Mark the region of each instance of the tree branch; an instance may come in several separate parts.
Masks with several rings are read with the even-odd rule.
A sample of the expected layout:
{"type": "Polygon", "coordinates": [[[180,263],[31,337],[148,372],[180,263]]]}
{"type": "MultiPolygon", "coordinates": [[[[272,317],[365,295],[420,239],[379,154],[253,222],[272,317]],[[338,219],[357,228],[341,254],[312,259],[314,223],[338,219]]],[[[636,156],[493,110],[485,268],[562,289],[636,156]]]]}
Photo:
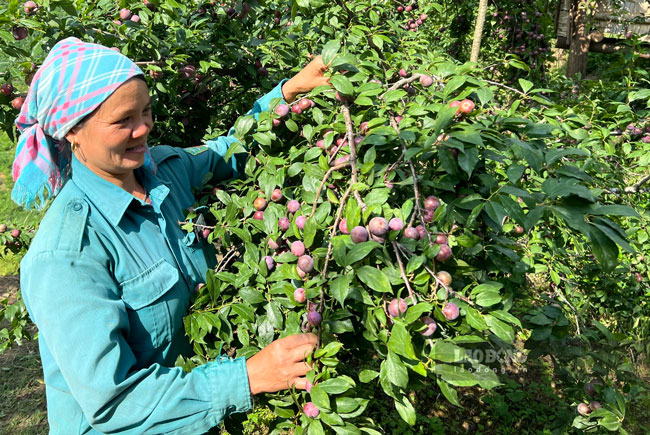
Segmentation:
{"type": "Polygon", "coordinates": [[[408,280],[402,260],[397,246],[397,242],[393,240],[392,244],[397,260],[400,270],[401,275],[409,294],[409,298],[410,298],[413,304],[417,303],[417,299],[412,289],[408,280]]]}
{"type": "Polygon", "coordinates": [[[312,207],[312,211],[309,217],[313,216],[317,207],[318,200],[320,196],[321,192],[331,173],[335,171],[351,165],[350,161],[334,166],[329,169],[324,176],[316,193],[316,196],[312,207]]]}
{"type": "MultiPolygon", "coordinates": [[[[346,129],[346,135],[350,151],[350,162],[352,166],[352,170],[351,181],[352,185],[357,184],[357,159],[356,146],[354,142],[354,136],[352,123],[349,110],[347,103],[343,103],[341,110],[345,121],[346,129]]],[[[367,205],[363,201],[357,189],[354,189],[353,195],[364,213],[367,209],[367,205]]]]}
{"type": "Polygon", "coordinates": [[[322,272],[321,274],[323,278],[325,278],[328,264],[330,255],[332,251],[333,245],[331,239],[335,236],[345,203],[349,195],[351,190],[351,186],[350,185],[341,198],[341,202],[337,211],[334,224],[331,231],[330,235],[330,239],[326,256],[322,272]]]}

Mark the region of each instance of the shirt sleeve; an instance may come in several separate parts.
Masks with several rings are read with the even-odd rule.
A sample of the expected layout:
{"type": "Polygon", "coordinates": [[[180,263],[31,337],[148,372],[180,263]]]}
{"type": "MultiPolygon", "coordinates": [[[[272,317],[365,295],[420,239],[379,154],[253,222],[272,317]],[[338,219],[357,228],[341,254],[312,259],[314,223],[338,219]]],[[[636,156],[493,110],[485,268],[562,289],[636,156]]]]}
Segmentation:
{"type": "Polygon", "coordinates": [[[56,250],[26,257],[21,265],[22,286],[26,304],[34,321],[39,329],[39,339],[44,341],[74,398],[91,426],[102,433],[153,433],[203,433],[216,425],[231,413],[249,410],[252,406],[245,359],[224,359],[202,365],[186,374],[180,367],[164,367],[159,364],[137,369],[135,357],[125,338],[129,329],[127,310],[107,266],[81,253],[56,250]]]}
{"type": "MultiPolygon", "coordinates": [[[[192,187],[201,187],[204,175],[208,172],[214,173],[214,180],[219,181],[241,177],[243,173],[242,167],[249,153],[234,154],[226,163],[225,155],[232,144],[236,142],[234,126],[230,128],[226,136],[221,136],[210,140],[204,145],[200,147],[188,148],[181,152],[183,163],[188,172],[192,187]]],[[[283,101],[282,86],[287,80],[283,80],[270,92],[257,100],[252,109],[245,115],[253,115],[257,121],[260,113],[269,109],[270,104],[273,99],[279,99],[283,101]]]]}

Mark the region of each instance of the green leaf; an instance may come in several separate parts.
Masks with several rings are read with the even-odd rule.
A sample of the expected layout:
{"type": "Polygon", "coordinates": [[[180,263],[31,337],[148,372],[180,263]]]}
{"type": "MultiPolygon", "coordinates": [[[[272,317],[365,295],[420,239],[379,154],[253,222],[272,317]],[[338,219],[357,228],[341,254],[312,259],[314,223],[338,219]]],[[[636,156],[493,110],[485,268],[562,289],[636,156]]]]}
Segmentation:
{"type": "Polygon", "coordinates": [[[458,400],[458,396],[457,392],[451,385],[444,381],[439,378],[436,378],[437,385],[438,385],[441,391],[447,400],[451,403],[456,406],[461,407],[461,406],[458,400]]]}
{"type": "Polygon", "coordinates": [[[322,60],[324,65],[329,65],[333,61],[337,54],[341,46],[340,41],[336,40],[331,40],[326,43],[322,50],[321,54],[322,60]]]}
{"type": "Polygon", "coordinates": [[[487,389],[493,388],[501,384],[495,372],[490,368],[482,364],[478,364],[473,367],[474,371],[473,372],[474,376],[482,388],[487,389]]]}
{"type": "Polygon", "coordinates": [[[351,265],[363,259],[375,248],[380,246],[379,243],[372,241],[369,241],[356,244],[350,249],[345,258],[345,264],[341,264],[344,266],[351,265]]]}
{"type": "Polygon", "coordinates": [[[452,385],[459,386],[472,386],[478,383],[472,373],[467,369],[461,366],[445,364],[436,364],[433,371],[438,374],[446,382],[452,385]]]}
{"type": "Polygon", "coordinates": [[[361,281],[372,289],[379,292],[391,292],[392,290],[389,279],[383,271],[375,268],[371,266],[363,266],[355,271],[356,275],[361,281]]]}
{"type": "Polygon", "coordinates": [[[319,384],[312,386],[310,393],[311,400],[316,406],[320,410],[327,410],[327,411],[331,410],[330,401],[329,397],[326,391],[319,384]]]}
{"type": "Polygon", "coordinates": [[[408,375],[407,370],[405,366],[397,355],[393,352],[389,351],[386,360],[382,364],[382,370],[385,367],[387,377],[390,382],[395,385],[402,388],[406,388],[408,381],[408,375]]]}
{"type": "Polygon", "coordinates": [[[350,279],[347,275],[342,275],[333,280],[330,285],[330,291],[332,295],[339,303],[343,308],[346,297],[350,294],[350,279]]]}
{"type": "Polygon", "coordinates": [[[481,293],[476,296],[475,300],[478,305],[485,307],[491,306],[501,302],[501,295],[497,292],[491,291],[487,291],[481,293]]]}
{"type": "Polygon", "coordinates": [[[406,395],[403,395],[400,400],[395,400],[395,405],[398,412],[402,419],[408,424],[412,426],[416,423],[416,414],[415,410],[413,406],[406,395]]]}
{"type": "Polygon", "coordinates": [[[519,78],[519,83],[524,93],[527,93],[533,87],[533,83],[529,81],[522,78],[519,78]]]}
{"type": "Polygon", "coordinates": [[[473,328],[480,331],[483,331],[489,329],[482,314],[477,310],[469,306],[465,306],[466,317],[467,323],[473,328]]]}
{"type": "Polygon", "coordinates": [[[379,372],[377,372],[373,370],[365,369],[366,370],[362,370],[359,374],[359,381],[363,383],[367,383],[379,376],[379,372]]]}
{"type": "Polygon", "coordinates": [[[356,386],[356,383],[350,377],[343,375],[331,378],[318,384],[319,387],[329,394],[341,394],[356,386]]]}
{"type": "Polygon", "coordinates": [[[340,74],[336,74],[330,77],[330,82],[335,89],[339,92],[344,95],[353,95],[354,91],[354,87],[348,78],[340,74]]]}
{"type": "Polygon", "coordinates": [[[595,256],[603,269],[607,272],[614,270],[618,264],[618,257],[619,251],[618,247],[608,236],[595,226],[591,225],[588,235],[590,240],[590,245],[595,256]]]}
{"type": "Polygon", "coordinates": [[[411,342],[411,337],[403,323],[396,319],[391,331],[391,334],[388,343],[388,348],[395,353],[414,360],[416,359],[415,351],[411,342]]]}
{"type": "Polygon", "coordinates": [[[491,332],[492,332],[498,337],[502,340],[508,343],[514,343],[514,331],[512,327],[504,322],[489,314],[485,314],[484,318],[491,332]]]}
{"type": "Polygon", "coordinates": [[[452,363],[462,361],[466,359],[467,353],[465,349],[461,347],[451,343],[443,341],[437,341],[433,346],[430,353],[430,357],[438,361],[452,363]]]}

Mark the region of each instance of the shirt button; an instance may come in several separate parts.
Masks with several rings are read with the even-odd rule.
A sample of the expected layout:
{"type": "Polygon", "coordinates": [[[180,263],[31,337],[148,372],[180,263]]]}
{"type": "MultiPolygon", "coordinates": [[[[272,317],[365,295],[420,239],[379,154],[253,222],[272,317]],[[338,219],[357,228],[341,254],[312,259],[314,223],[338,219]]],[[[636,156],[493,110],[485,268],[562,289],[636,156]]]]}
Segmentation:
{"type": "Polygon", "coordinates": [[[73,206],[73,210],[76,211],[80,211],[82,209],[82,205],[79,203],[75,203],[73,206]]]}

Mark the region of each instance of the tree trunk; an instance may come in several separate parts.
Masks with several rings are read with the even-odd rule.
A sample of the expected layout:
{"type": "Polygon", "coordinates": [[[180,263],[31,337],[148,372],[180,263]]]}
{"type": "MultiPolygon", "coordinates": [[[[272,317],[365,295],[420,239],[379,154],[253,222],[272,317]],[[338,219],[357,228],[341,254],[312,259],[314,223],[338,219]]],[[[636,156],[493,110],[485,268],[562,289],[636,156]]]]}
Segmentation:
{"type": "Polygon", "coordinates": [[[479,61],[478,60],[483,30],[486,16],[487,6],[487,0],[480,0],[474,35],[470,61],[475,62],[479,61]]]}
{"type": "Polygon", "coordinates": [[[570,78],[579,74],[583,79],[585,76],[590,42],[587,33],[586,35],[587,17],[586,12],[587,2],[583,0],[571,0],[571,5],[569,18],[570,22],[570,44],[569,53],[566,70],[566,76],[570,78]]]}

